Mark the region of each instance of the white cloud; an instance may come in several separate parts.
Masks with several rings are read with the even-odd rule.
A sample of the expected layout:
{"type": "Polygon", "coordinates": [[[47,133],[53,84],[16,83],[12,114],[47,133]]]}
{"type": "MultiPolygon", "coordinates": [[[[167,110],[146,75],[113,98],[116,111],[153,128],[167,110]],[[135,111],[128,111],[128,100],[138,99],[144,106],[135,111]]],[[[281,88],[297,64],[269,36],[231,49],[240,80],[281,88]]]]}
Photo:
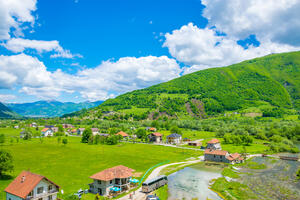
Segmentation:
{"type": "Polygon", "coordinates": [[[27,49],[34,49],[39,53],[55,51],[56,53],[50,56],[53,58],[62,57],[62,58],[66,58],[83,57],[79,54],[73,54],[68,50],[66,50],[62,48],[57,40],[49,41],[36,40],[32,40],[20,38],[12,38],[2,45],[5,47],[5,48],[15,53],[23,52],[27,49]]]}
{"type": "Polygon", "coordinates": [[[0,102],[6,102],[10,100],[16,99],[16,96],[15,95],[5,94],[0,94],[0,102]]]}
{"type": "Polygon", "coordinates": [[[231,37],[239,38],[245,38],[249,36],[249,34],[255,34],[259,40],[263,41],[267,40],[278,43],[300,46],[300,0],[247,0],[249,1],[241,0],[228,0],[224,1],[220,0],[202,0],[202,4],[206,6],[203,16],[207,18],[210,26],[215,26],[220,30],[226,33],[231,37]]]}
{"type": "Polygon", "coordinates": [[[103,100],[125,92],[143,88],[178,77],[181,71],[179,66],[176,61],[165,56],[158,57],[150,56],[137,58],[133,57],[124,57],[115,62],[111,61],[105,61],[95,68],[89,69],[84,69],[75,74],[64,73],[59,69],[54,72],[47,71],[45,65],[36,58],[23,54],[9,56],[0,56],[0,88],[13,88],[17,86],[21,87],[20,92],[36,96],[43,99],[52,99],[58,97],[64,92],[72,93],[79,92],[83,98],[90,100],[103,100]]]}
{"type": "Polygon", "coordinates": [[[14,34],[19,35],[17,36],[23,35],[22,32],[22,24],[26,22],[30,23],[33,25],[35,21],[35,17],[31,13],[36,10],[36,0],[0,0],[0,40],[8,39],[10,38],[11,28],[15,28],[14,34]]]}
{"type": "Polygon", "coordinates": [[[179,29],[165,35],[166,39],[163,46],[168,48],[171,55],[180,61],[193,67],[186,69],[185,73],[187,73],[211,67],[220,67],[239,62],[244,60],[266,55],[266,54],[283,52],[297,50],[299,48],[288,45],[280,44],[268,41],[263,41],[259,47],[255,47],[251,45],[246,49],[237,44],[237,40],[228,37],[223,35],[217,35],[214,29],[201,29],[191,23],[190,24],[183,26],[179,29]]]}

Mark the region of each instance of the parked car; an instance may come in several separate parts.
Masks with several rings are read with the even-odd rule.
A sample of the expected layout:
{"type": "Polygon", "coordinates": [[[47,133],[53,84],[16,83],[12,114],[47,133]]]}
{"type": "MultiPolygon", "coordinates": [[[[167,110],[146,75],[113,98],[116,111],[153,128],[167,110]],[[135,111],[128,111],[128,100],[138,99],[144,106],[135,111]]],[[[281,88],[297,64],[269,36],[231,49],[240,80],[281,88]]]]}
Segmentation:
{"type": "Polygon", "coordinates": [[[160,199],[156,196],[152,195],[148,195],[146,199],[147,200],[158,200],[160,199]]]}

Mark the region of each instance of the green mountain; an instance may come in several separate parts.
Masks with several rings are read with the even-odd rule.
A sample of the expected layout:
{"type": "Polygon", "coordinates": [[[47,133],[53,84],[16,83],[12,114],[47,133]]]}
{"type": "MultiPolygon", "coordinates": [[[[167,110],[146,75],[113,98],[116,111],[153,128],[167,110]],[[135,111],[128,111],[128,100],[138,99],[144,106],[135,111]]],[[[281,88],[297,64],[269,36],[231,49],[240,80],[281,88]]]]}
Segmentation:
{"type": "Polygon", "coordinates": [[[6,106],[0,102],[0,118],[20,118],[21,116],[17,114],[10,109],[6,106]]]}
{"type": "Polygon", "coordinates": [[[198,71],[167,82],[152,86],[148,88],[127,93],[106,101],[98,107],[85,114],[91,116],[95,115],[104,116],[118,115],[125,118],[134,117],[135,119],[156,118],[163,115],[179,117],[181,118],[188,117],[204,118],[208,116],[226,112],[236,111],[243,112],[272,112],[295,109],[300,111],[300,52],[289,52],[291,53],[274,54],[246,61],[225,67],[214,68],[198,71]]]}
{"type": "Polygon", "coordinates": [[[77,103],[69,102],[47,101],[36,101],[38,102],[28,103],[13,103],[7,104],[7,107],[19,114],[28,117],[55,117],[81,110],[82,109],[86,109],[98,106],[102,103],[102,101],[92,102],[85,102],[77,103]]]}

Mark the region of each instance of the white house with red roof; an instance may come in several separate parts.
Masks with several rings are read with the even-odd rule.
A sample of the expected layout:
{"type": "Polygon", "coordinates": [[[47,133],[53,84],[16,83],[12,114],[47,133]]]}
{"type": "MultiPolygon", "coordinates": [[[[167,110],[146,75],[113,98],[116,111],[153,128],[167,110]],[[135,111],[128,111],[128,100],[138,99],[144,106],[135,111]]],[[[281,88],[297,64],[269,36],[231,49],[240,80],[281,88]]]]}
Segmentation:
{"type": "Polygon", "coordinates": [[[129,189],[130,187],[130,183],[129,181],[133,174],[132,172],[135,170],[122,165],[119,165],[99,172],[91,176],[90,178],[93,179],[93,183],[89,184],[90,188],[89,191],[92,193],[97,194],[97,193],[103,196],[105,196],[109,195],[110,189],[111,188],[116,187],[120,188],[120,192],[125,191],[129,189]]]}
{"type": "Polygon", "coordinates": [[[44,130],[43,128],[41,132],[42,136],[48,137],[46,136],[53,136],[54,132],[51,128],[44,128],[44,130]]]}
{"type": "Polygon", "coordinates": [[[214,139],[211,140],[207,142],[207,147],[206,148],[208,149],[221,150],[221,145],[219,140],[214,138],[214,139]]]}
{"type": "Polygon", "coordinates": [[[5,190],[6,194],[6,200],[56,200],[57,198],[57,194],[59,191],[59,186],[45,177],[41,175],[35,174],[28,171],[23,171],[20,175],[13,180],[5,190]]]}
{"type": "Polygon", "coordinates": [[[162,141],[162,134],[158,132],[155,132],[148,135],[148,137],[150,142],[161,143],[162,141]]]}

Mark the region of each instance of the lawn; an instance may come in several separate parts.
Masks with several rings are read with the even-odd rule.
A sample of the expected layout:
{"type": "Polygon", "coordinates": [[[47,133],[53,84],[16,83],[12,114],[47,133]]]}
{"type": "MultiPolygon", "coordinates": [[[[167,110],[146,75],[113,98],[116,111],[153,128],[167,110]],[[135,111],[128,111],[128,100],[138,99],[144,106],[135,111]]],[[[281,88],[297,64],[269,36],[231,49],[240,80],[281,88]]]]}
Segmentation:
{"type": "MultiPolygon", "coordinates": [[[[129,143],[110,146],[108,145],[94,145],[82,144],[79,137],[68,137],[68,144],[65,146],[58,144],[56,138],[44,138],[41,143],[40,139],[34,139],[27,141],[20,140],[17,144],[15,140],[13,144],[7,143],[1,147],[10,151],[13,155],[15,168],[11,175],[15,177],[23,170],[29,170],[35,173],[41,174],[47,177],[51,180],[60,185],[66,194],[74,193],[80,188],[85,189],[91,181],[90,176],[104,169],[118,165],[124,165],[134,169],[138,172],[144,173],[150,167],[161,162],[169,160],[172,162],[180,161],[190,157],[196,157],[200,153],[192,150],[182,151],[176,148],[141,144],[129,144],[129,143]]],[[[8,180],[0,180],[0,189],[3,190],[13,179],[8,180]]],[[[4,193],[2,191],[0,199],[4,199],[4,193]]]]}
{"type": "Polygon", "coordinates": [[[7,128],[0,128],[0,134],[3,134],[7,136],[19,136],[21,131],[22,131],[21,129],[7,128]]]}

